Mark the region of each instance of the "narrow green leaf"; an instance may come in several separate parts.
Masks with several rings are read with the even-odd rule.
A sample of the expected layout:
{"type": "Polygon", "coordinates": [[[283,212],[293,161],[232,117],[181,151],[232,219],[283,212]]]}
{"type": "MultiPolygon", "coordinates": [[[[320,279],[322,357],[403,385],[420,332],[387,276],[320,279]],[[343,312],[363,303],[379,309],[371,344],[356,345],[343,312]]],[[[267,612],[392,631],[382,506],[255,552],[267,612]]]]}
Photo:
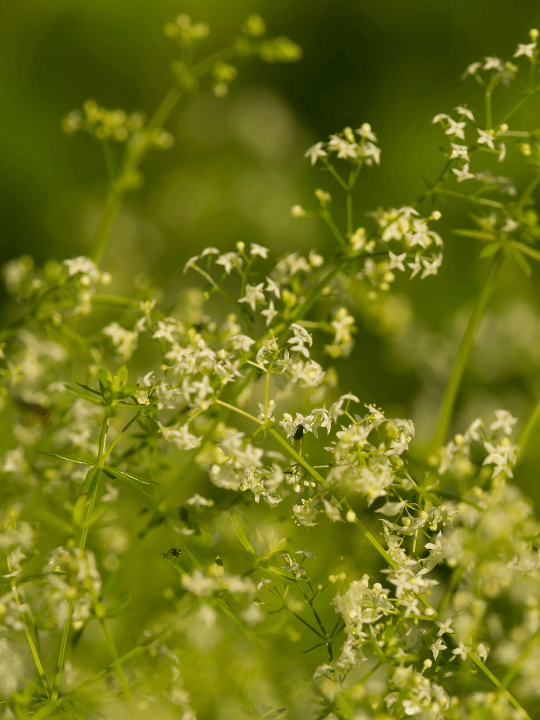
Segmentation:
{"type": "Polygon", "coordinates": [[[95,462],[92,460],[88,460],[84,459],[74,456],[49,452],[42,452],[38,453],[60,459],[67,460],[76,463],[86,465],[91,465],[95,466],[95,462]]]}
{"type": "Polygon", "coordinates": [[[489,257],[495,255],[500,248],[500,243],[493,242],[482,248],[481,252],[479,254],[479,258],[484,258],[489,257]]]}
{"type": "Polygon", "coordinates": [[[520,267],[523,270],[527,277],[531,277],[532,271],[530,264],[519,249],[513,249],[512,256],[513,258],[520,267]]]}
{"type": "Polygon", "coordinates": [[[241,622],[227,607],[223,601],[217,600],[215,604],[227,617],[245,633],[248,634],[245,627],[241,622]]]}
{"type": "Polygon", "coordinates": [[[460,229],[456,229],[451,232],[454,234],[463,237],[475,239],[491,242],[496,240],[496,235],[487,231],[478,230],[460,229]]]}
{"type": "Polygon", "coordinates": [[[204,573],[204,571],[201,564],[189,549],[186,545],[185,548],[186,551],[196,568],[200,570],[204,573]]]}
{"type": "Polygon", "coordinates": [[[82,388],[83,388],[91,393],[97,395],[95,396],[101,397],[101,394],[97,391],[86,385],[78,382],[75,383],[82,388]]]}
{"type": "Polygon", "coordinates": [[[241,543],[248,553],[252,555],[256,558],[256,553],[254,549],[247,536],[247,535],[238,518],[232,511],[230,515],[233,526],[237,536],[241,543]]]}
{"type": "Polygon", "coordinates": [[[104,469],[112,473],[113,475],[116,474],[126,477],[143,484],[148,485],[158,485],[156,481],[149,480],[130,471],[120,470],[109,465],[105,464],[104,469]]]}
{"type": "Polygon", "coordinates": [[[517,241],[513,241],[512,245],[518,248],[523,253],[527,255],[533,259],[540,262],[540,252],[524,244],[517,241]]]}
{"type": "Polygon", "coordinates": [[[80,389],[67,384],[65,384],[64,387],[75,395],[92,403],[100,406],[104,405],[102,401],[98,399],[98,397],[94,395],[89,392],[85,392],[80,389]]]}
{"type": "Polygon", "coordinates": [[[136,479],[130,475],[121,472],[116,469],[109,466],[104,466],[103,470],[107,476],[116,478],[120,480],[126,484],[137,489],[146,495],[153,498],[153,494],[146,489],[145,485],[148,484],[146,481],[142,482],[140,480],[136,479]]]}
{"type": "Polygon", "coordinates": [[[92,467],[88,472],[81,488],[81,495],[87,495],[91,493],[94,488],[96,483],[99,478],[99,474],[100,470],[96,467],[92,467]]]}

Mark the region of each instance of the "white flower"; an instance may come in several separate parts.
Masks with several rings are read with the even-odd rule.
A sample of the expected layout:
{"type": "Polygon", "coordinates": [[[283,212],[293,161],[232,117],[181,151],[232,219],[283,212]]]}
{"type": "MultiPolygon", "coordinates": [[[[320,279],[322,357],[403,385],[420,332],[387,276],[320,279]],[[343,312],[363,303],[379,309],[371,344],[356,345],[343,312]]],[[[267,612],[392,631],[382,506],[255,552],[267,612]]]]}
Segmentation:
{"type": "Polygon", "coordinates": [[[431,649],[433,653],[434,658],[436,661],[441,650],[447,649],[447,646],[443,644],[442,638],[438,637],[435,642],[431,645],[431,649]]]}
{"type": "Polygon", "coordinates": [[[259,409],[258,419],[264,422],[270,421],[274,421],[275,419],[274,415],[276,406],[275,400],[271,399],[268,401],[268,405],[266,409],[263,403],[258,403],[259,409]]]}
{"type": "Polygon", "coordinates": [[[81,283],[87,286],[100,280],[101,275],[95,263],[90,258],[83,256],[64,260],[63,264],[68,268],[68,272],[70,277],[74,276],[80,273],[82,275],[81,279],[81,283]]]}
{"type": "Polygon", "coordinates": [[[462,182],[469,179],[474,179],[475,175],[469,172],[469,164],[468,162],[463,165],[462,169],[452,168],[452,172],[456,175],[457,182],[462,182]]]}
{"type": "Polygon", "coordinates": [[[243,334],[239,334],[232,337],[231,340],[233,343],[233,348],[236,350],[240,350],[244,352],[249,352],[251,347],[256,341],[251,338],[243,334]]]}
{"type": "Polygon", "coordinates": [[[327,152],[323,148],[324,142],[318,142],[307,150],[304,157],[308,158],[309,157],[311,161],[312,166],[314,166],[318,158],[327,156],[327,152]]]}
{"type": "Polygon", "coordinates": [[[486,144],[490,149],[495,150],[494,146],[493,133],[492,131],[485,131],[478,128],[477,129],[479,136],[477,142],[479,144],[486,144]]]}
{"type": "Polygon", "coordinates": [[[498,162],[503,162],[506,156],[506,146],[504,142],[500,142],[499,145],[499,153],[498,162]]]}
{"type": "Polygon", "coordinates": [[[269,277],[267,277],[266,280],[267,284],[265,289],[269,292],[273,292],[275,296],[279,299],[281,298],[281,290],[279,286],[276,281],[269,277]]]}
{"type": "Polygon", "coordinates": [[[466,78],[467,76],[472,75],[476,75],[482,64],[481,62],[476,62],[471,64],[466,68],[466,69],[461,78],[462,80],[466,78]]]}
{"type": "Polygon", "coordinates": [[[440,637],[444,634],[453,634],[454,632],[452,628],[451,629],[451,624],[452,620],[451,619],[447,619],[447,620],[443,622],[437,621],[436,623],[439,628],[438,635],[440,637]]]}
{"type": "Polygon", "coordinates": [[[215,263],[218,265],[222,265],[227,275],[229,274],[233,268],[237,267],[239,268],[243,265],[243,260],[239,254],[233,252],[229,252],[219,256],[215,263]]]}
{"type": "Polygon", "coordinates": [[[499,58],[493,57],[484,57],[485,62],[482,69],[488,71],[486,70],[494,69],[500,72],[504,69],[504,64],[499,58]]]}
{"type": "Polygon", "coordinates": [[[465,116],[473,122],[475,122],[475,119],[473,114],[469,109],[462,106],[458,106],[453,109],[458,112],[458,114],[465,116]]]}
{"type": "Polygon", "coordinates": [[[453,650],[452,649],[452,654],[460,656],[462,660],[466,660],[467,656],[467,655],[471,650],[471,646],[465,646],[465,645],[462,640],[461,642],[460,640],[459,646],[453,650]]]}
{"type": "Polygon", "coordinates": [[[266,325],[267,327],[271,324],[273,320],[278,314],[278,313],[275,309],[273,300],[271,300],[267,309],[263,310],[260,314],[266,316],[266,325]]]}
{"type": "Polygon", "coordinates": [[[495,413],[496,419],[490,426],[490,430],[495,430],[502,429],[506,435],[510,435],[512,432],[512,427],[517,423],[517,419],[512,416],[511,413],[505,410],[496,410],[495,413]]]}
{"type": "Polygon", "coordinates": [[[412,269],[413,272],[411,274],[410,279],[413,279],[416,275],[422,268],[422,266],[420,260],[420,256],[417,254],[413,263],[407,263],[408,267],[412,269]]]}
{"type": "Polygon", "coordinates": [[[166,427],[158,422],[160,428],[164,439],[176,445],[179,449],[186,450],[190,450],[199,446],[202,441],[202,437],[196,437],[190,433],[188,424],[186,424],[177,429],[166,427]]]}
{"type": "Polygon", "coordinates": [[[363,138],[367,139],[376,144],[377,140],[376,134],[372,132],[371,125],[368,123],[363,123],[361,127],[355,131],[359,135],[363,138]]]}
{"type": "Polygon", "coordinates": [[[330,139],[328,143],[328,149],[331,151],[337,151],[338,155],[337,156],[342,159],[355,158],[357,154],[358,146],[356,143],[352,143],[345,139],[334,134],[330,136],[330,139]]]}
{"type": "Polygon", "coordinates": [[[524,55],[532,59],[534,52],[538,44],[535,42],[529,44],[519,44],[516,51],[513,56],[514,58],[524,55]]]}
{"type": "Polygon", "coordinates": [[[481,643],[477,646],[476,651],[476,653],[479,658],[484,662],[486,661],[488,654],[488,650],[487,646],[482,643],[481,643]]]}
{"type": "Polygon", "coordinates": [[[291,350],[302,354],[307,358],[309,358],[309,352],[305,346],[306,342],[311,347],[313,343],[312,337],[307,330],[297,323],[293,323],[290,327],[295,336],[287,341],[291,346],[291,350]]]}
{"type": "Polygon", "coordinates": [[[390,262],[388,266],[388,270],[394,269],[398,269],[403,272],[405,271],[405,267],[403,263],[405,259],[407,254],[406,252],[399,255],[396,255],[390,251],[389,252],[390,262]]]}
{"type": "Polygon", "coordinates": [[[247,284],[244,297],[238,300],[239,303],[247,303],[251,308],[254,312],[256,308],[256,302],[259,300],[265,301],[265,297],[262,290],[265,283],[261,283],[257,285],[253,285],[247,284]]]}
{"type": "Polygon", "coordinates": [[[436,275],[440,266],[441,266],[443,257],[442,253],[439,253],[435,258],[429,259],[422,257],[421,259],[424,266],[424,269],[422,273],[421,280],[430,275],[436,275]]]}
{"type": "Polygon", "coordinates": [[[432,122],[433,124],[441,121],[442,120],[448,120],[450,116],[449,115],[444,113],[440,113],[433,117],[432,122]]]}
{"type": "Polygon", "coordinates": [[[451,143],[452,151],[450,156],[450,160],[457,158],[462,159],[469,163],[468,146],[451,143]]]}
{"type": "Polygon", "coordinates": [[[255,243],[251,243],[250,253],[253,257],[257,255],[267,260],[269,250],[266,248],[255,243]]]}
{"type": "Polygon", "coordinates": [[[465,139],[464,130],[463,130],[466,126],[466,121],[458,122],[454,121],[451,117],[448,117],[449,128],[445,132],[446,135],[452,135],[460,139],[465,139]]]}
{"type": "Polygon", "coordinates": [[[186,575],[181,578],[181,583],[184,588],[199,597],[206,597],[211,595],[217,588],[217,583],[212,577],[206,577],[202,570],[196,569],[192,576],[186,575]]]}

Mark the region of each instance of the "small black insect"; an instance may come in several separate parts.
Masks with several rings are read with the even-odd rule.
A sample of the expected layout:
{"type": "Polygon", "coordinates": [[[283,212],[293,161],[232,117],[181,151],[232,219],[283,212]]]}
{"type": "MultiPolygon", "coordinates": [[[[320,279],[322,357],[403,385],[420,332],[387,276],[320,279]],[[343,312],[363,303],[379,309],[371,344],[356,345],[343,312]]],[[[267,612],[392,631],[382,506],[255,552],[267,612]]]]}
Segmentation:
{"type": "Polygon", "coordinates": [[[178,558],[182,552],[180,549],[174,548],[170,548],[163,556],[165,557],[170,556],[176,558],[178,558]]]}
{"type": "Polygon", "coordinates": [[[302,440],[304,435],[304,428],[301,424],[296,430],[293,437],[294,440],[302,440]]]}

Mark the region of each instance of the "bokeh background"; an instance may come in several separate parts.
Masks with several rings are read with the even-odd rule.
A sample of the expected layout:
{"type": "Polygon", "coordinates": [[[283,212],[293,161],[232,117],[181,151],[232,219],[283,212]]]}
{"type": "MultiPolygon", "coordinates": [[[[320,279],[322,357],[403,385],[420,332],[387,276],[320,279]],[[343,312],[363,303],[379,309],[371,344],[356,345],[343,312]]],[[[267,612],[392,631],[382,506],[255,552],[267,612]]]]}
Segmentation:
{"type": "MultiPolygon", "coordinates": [[[[93,139],[82,134],[67,138],[60,128],[61,117],[90,97],[105,107],[152,112],[170,85],[176,46],[163,35],[163,25],[182,11],[211,25],[210,48],[228,43],[250,12],[263,15],[271,35],[286,34],[305,50],[301,61],[292,65],[243,64],[227,98],[219,100],[208,90],[182,103],[167,123],[177,142],[167,153],[152,153],[143,164],[144,186],[129,196],[117,220],[102,265],[114,274],[119,292],[147,278],[172,300],[187,283],[182,271],[186,259],[210,244],[227,252],[238,240],[260,243],[279,255],[287,250],[331,252],[332,237],[313,221],[292,219],[291,205],[314,206],[314,188],[336,189],[302,157],[308,146],[345,126],[370,122],[382,146],[382,165],[365,172],[359,185],[357,218],[364,211],[412,203],[422,192],[421,176],[433,180],[443,163],[441,129],[430,124],[434,115],[465,103],[482,118],[483,96],[473,79],[460,83],[465,66],[488,55],[510,58],[518,42],[528,42],[528,29],[540,26],[539,3],[502,0],[260,0],[156,0],[28,0],[24,4],[5,0],[0,5],[0,215],[2,219],[1,262],[26,253],[35,257],[38,265],[50,257],[60,259],[88,253],[106,195],[106,171],[93,139]]],[[[451,229],[471,222],[464,207],[448,201],[437,229],[445,240],[445,259],[438,278],[398,281],[390,296],[368,304],[359,288],[354,309],[359,332],[352,358],[338,366],[344,389],[385,408],[390,416],[413,417],[421,443],[429,437],[463,329],[488,267],[478,259],[479,244],[451,235],[451,229]]],[[[463,429],[473,418],[503,406],[524,421],[540,393],[540,268],[535,267],[529,283],[517,269],[506,268],[480,331],[458,403],[455,428],[463,429]]],[[[530,497],[540,502],[535,468],[540,460],[539,443],[532,441],[517,478],[530,497]]],[[[537,96],[516,117],[512,127],[534,129],[540,126],[540,100],[537,96]]],[[[511,151],[502,171],[523,188],[528,176],[511,151]]],[[[18,310],[1,295],[1,320],[14,319],[18,310]]],[[[133,585],[150,556],[143,551],[129,581],[133,585]]],[[[511,105],[512,89],[501,104],[494,100],[495,120],[511,105]]]]}

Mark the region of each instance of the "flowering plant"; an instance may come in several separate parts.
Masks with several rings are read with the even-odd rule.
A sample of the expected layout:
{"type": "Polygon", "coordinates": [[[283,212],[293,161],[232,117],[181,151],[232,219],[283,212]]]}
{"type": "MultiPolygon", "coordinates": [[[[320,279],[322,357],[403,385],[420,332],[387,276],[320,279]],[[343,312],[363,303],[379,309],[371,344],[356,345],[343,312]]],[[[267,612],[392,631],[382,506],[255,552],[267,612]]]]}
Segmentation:
{"type": "Polygon", "coordinates": [[[170,148],[175,138],[162,127],[178,102],[208,82],[222,99],[237,74],[234,58],[257,57],[268,63],[297,61],[302,51],[288,38],[266,39],[263,19],[252,15],[231,47],[197,60],[209,28],[182,15],[164,30],[179,46],[172,87],[148,123],[142,114],[105,110],[92,100],[63,120],[66,133],[89,132],[102,147],[111,185],[90,256],[49,262],[39,270],[27,256],[9,261],[2,270],[5,287],[19,305],[18,317],[0,331],[3,425],[0,471],[3,484],[0,541],[3,550],[0,610],[0,712],[4,718],[117,716],[216,717],[216,707],[226,705],[231,716],[372,720],[407,719],[531,718],[539,706],[540,524],[512,476],[540,414],[539,404],[515,437],[516,419],[506,409],[476,420],[447,442],[456,400],[480,323],[506,264],[514,263],[531,277],[530,260],[540,260],[538,219],[533,194],[540,180],[540,131],[510,129],[515,111],[538,90],[536,29],[508,62],[489,57],[466,68],[485,96],[485,116],[462,105],[434,117],[446,137],[446,161],[438,177],[413,204],[364,212],[366,227],[358,225],[357,187],[382,159],[378,137],[367,122],[331,135],[307,150],[306,157],[344,199],[344,217],[334,210],[329,189],[316,189],[312,208],[292,206],[293,217],[321,220],[335,241],[331,255],[291,251],[276,259],[258,242],[238,242],[234,249],[204,248],[186,262],[182,279],[191,289],[168,308],[148,286],[127,297],[103,292],[115,277],[102,267],[102,257],[124,195],[141,185],[141,164],[150,150],[170,148]],[[470,227],[454,229],[456,234],[485,244],[479,255],[492,265],[463,334],[429,447],[417,444],[411,419],[394,418],[338,381],[339,364],[351,357],[357,323],[349,298],[362,287],[364,308],[390,292],[399,272],[432,284],[443,262],[443,238],[436,230],[442,198],[454,198],[474,208],[470,227]],[[518,102],[493,123],[492,96],[513,82],[524,62],[531,70],[518,102]],[[481,166],[482,156],[504,164],[508,150],[526,160],[524,187],[481,166]],[[138,562],[139,597],[122,587],[127,567],[138,562]],[[267,663],[271,654],[283,657],[284,674],[267,663]],[[156,536],[162,551],[140,555],[156,536]],[[87,649],[97,647],[98,667],[86,660],[87,649]],[[289,648],[301,641],[305,659],[289,648]]]}

